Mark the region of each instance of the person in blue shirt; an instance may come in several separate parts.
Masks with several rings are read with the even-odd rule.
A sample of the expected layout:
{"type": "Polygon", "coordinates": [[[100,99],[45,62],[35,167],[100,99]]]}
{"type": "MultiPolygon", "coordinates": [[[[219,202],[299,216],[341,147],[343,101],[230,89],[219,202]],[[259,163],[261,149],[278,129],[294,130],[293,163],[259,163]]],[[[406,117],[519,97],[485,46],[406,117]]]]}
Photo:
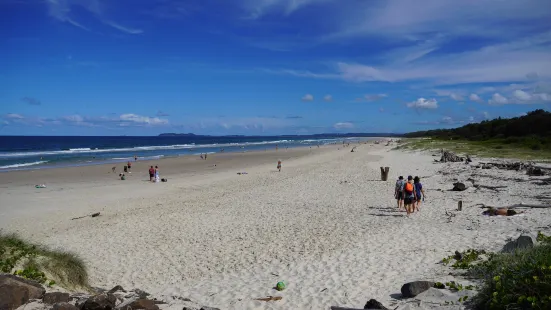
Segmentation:
{"type": "Polygon", "coordinates": [[[416,198],[415,207],[417,211],[419,211],[419,207],[421,203],[422,199],[424,201],[425,196],[425,192],[424,191],[423,186],[420,181],[420,178],[417,176],[415,176],[414,181],[414,185],[416,194],[416,198]]]}
{"type": "Polygon", "coordinates": [[[396,181],[395,190],[395,198],[397,201],[397,206],[400,211],[403,206],[404,199],[403,192],[403,186],[405,182],[403,176],[399,176],[398,180],[396,181]]]}

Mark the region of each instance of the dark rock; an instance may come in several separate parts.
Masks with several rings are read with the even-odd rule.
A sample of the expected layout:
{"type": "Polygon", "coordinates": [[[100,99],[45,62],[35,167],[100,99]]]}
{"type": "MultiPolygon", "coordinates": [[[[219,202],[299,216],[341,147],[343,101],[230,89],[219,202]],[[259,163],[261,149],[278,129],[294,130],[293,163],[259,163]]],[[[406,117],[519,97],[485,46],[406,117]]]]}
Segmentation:
{"type": "Polygon", "coordinates": [[[407,283],[402,286],[401,291],[402,295],[407,298],[414,297],[419,294],[425,291],[434,286],[435,283],[430,281],[416,281],[408,283],[407,283]]]}
{"type": "Polygon", "coordinates": [[[462,260],[463,254],[456,250],[454,254],[454,259],[459,260],[457,261],[462,260]]]}
{"type": "Polygon", "coordinates": [[[47,304],[53,304],[65,302],[69,302],[71,296],[67,293],[57,292],[52,292],[50,293],[46,293],[43,298],[43,302],[47,304]]]}
{"type": "Polygon", "coordinates": [[[136,310],[140,309],[149,310],[159,310],[159,308],[155,303],[155,301],[146,299],[136,299],[138,300],[134,300],[129,303],[125,303],[124,305],[120,305],[117,309],[124,310],[136,310]]]}
{"type": "Polygon", "coordinates": [[[221,310],[218,308],[210,307],[204,306],[203,308],[202,306],[200,310],[221,310]]]}
{"type": "Polygon", "coordinates": [[[54,304],[52,310],[80,310],[77,307],[67,302],[62,302],[54,304]]]}
{"type": "Polygon", "coordinates": [[[457,183],[453,183],[453,191],[463,191],[467,189],[472,186],[472,183],[470,182],[455,182],[457,183]]]}
{"type": "Polygon", "coordinates": [[[387,308],[381,303],[374,299],[371,299],[365,304],[364,309],[375,309],[390,310],[387,308]]]}
{"type": "Polygon", "coordinates": [[[113,294],[111,293],[120,292],[118,291],[122,292],[126,293],[126,292],[123,288],[122,286],[118,285],[112,288],[112,289],[107,292],[113,294]]]}
{"type": "Polygon", "coordinates": [[[117,299],[114,295],[106,293],[102,293],[91,297],[85,302],[82,308],[84,310],[111,310],[115,308],[115,306],[117,299]]]}
{"type": "Polygon", "coordinates": [[[522,235],[520,236],[519,236],[517,240],[509,242],[503,247],[502,252],[506,252],[508,253],[513,252],[517,250],[529,248],[533,247],[534,244],[532,239],[530,236],[522,235]]]}
{"type": "Polygon", "coordinates": [[[6,274],[0,274],[0,310],[10,310],[15,309],[26,303],[31,299],[40,299],[45,294],[45,290],[39,283],[12,275],[6,274]]]}

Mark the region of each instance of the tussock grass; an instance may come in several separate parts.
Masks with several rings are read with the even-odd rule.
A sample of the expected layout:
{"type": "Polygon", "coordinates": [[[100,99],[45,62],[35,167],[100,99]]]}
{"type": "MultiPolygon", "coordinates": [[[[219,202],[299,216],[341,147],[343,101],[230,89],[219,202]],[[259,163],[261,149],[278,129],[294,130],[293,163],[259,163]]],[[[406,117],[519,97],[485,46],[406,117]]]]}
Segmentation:
{"type": "Polygon", "coordinates": [[[49,285],[57,284],[66,288],[88,288],[88,276],[85,264],[77,255],[65,251],[53,250],[43,246],[33,244],[26,241],[14,234],[6,234],[0,231],[0,272],[11,273],[49,285]]]}
{"type": "Polygon", "coordinates": [[[485,263],[475,265],[468,270],[469,275],[482,280],[482,285],[473,301],[477,309],[551,309],[551,238],[540,234],[538,238],[540,244],[528,249],[520,250],[513,253],[501,253],[492,255],[485,263]]]}
{"type": "Polygon", "coordinates": [[[434,150],[445,149],[460,154],[484,157],[507,158],[515,159],[536,160],[551,160],[551,150],[547,149],[535,150],[528,148],[522,147],[516,144],[507,143],[506,141],[496,140],[479,141],[459,140],[446,140],[430,138],[414,138],[412,139],[403,139],[398,149],[429,150],[434,150]]]}

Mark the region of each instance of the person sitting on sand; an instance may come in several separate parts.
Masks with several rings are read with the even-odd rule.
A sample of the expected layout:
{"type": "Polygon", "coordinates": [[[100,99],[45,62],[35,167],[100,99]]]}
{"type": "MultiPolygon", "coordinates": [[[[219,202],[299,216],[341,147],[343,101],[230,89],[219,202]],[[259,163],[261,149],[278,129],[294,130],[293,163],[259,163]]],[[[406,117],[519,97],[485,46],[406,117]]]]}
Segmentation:
{"type": "Polygon", "coordinates": [[[416,195],[415,207],[417,211],[419,211],[419,207],[421,203],[421,200],[423,200],[424,202],[425,194],[422,184],[420,182],[420,178],[417,176],[415,176],[414,179],[414,184],[416,195]]]}
{"type": "Polygon", "coordinates": [[[282,164],[281,160],[278,160],[277,167],[278,171],[281,172],[281,162],[282,164]]]}
{"type": "Polygon", "coordinates": [[[404,185],[403,187],[404,203],[407,213],[408,217],[411,213],[414,213],[414,203],[416,200],[415,186],[413,183],[413,178],[412,176],[408,176],[408,180],[404,185]]]}
{"type": "Polygon", "coordinates": [[[405,183],[403,176],[399,176],[398,180],[396,181],[395,190],[395,199],[397,200],[397,204],[399,211],[403,207],[404,201],[403,191],[403,187],[405,183]]]}
{"type": "Polygon", "coordinates": [[[154,181],[155,171],[154,167],[152,166],[150,166],[149,173],[150,181],[152,182],[154,181]]]}

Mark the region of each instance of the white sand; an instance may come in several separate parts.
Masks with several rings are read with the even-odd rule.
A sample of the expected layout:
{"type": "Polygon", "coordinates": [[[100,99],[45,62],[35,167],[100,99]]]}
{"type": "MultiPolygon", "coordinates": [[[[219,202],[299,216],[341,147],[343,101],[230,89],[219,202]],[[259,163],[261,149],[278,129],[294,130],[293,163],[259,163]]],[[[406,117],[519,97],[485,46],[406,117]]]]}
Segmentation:
{"type": "Polygon", "coordinates": [[[499,184],[497,177],[530,179],[519,172],[496,170],[476,170],[461,164],[433,164],[430,154],[400,152],[381,145],[361,145],[353,152],[337,148],[284,161],[282,173],[275,172],[275,164],[261,164],[247,169],[248,175],[239,177],[231,170],[192,178],[172,178],[168,184],[139,184],[97,185],[90,189],[83,186],[75,186],[50,195],[50,201],[59,201],[57,208],[41,208],[41,192],[22,188],[1,189],[0,200],[25,203],[27,211],[16,216],[5,225],[9,231],[16,231],[36,241],[76,252],[87,261],[93,285],[107,288],[119,284],[126,288],[138,287],[159,296],[178,295],[220,309],[328,309],[332,305],[362,308],[368,299],[374,298],[389,306],[400,303],[395,299],[403,283],[415,280],[447,281],[449,269],[437,263],[454,251],[475,248],[499,250],[509,238],[516,238],[522,232],[551,231],[551,209],[530,209],[521,217],[487,217],[480,215],[482,210],[471,205],[482,203],[499,206],[523,202],[539,202],[529,196],[549,193],[549,187],[523,182],[507,181],[508,188],[500,192],[472,188],[464,192],[450,192],[452,178],[460,176],[463,180],[472,175],[483,184],[499,184]],[[407,219],[404,212],[397,212],[393,194],[396,176],[420,175],[428,197],[420,212],[407,219]],[[88,213],[101,210],[102,217],[70,221],[71,217],[88,213]],[[388,182],[380,182],[379,166],[389,166],[392,171],[388,182]],[[253,300],[271,295],[284,297],[281,301],[265,302],[253,300]],[[288,285],[286,290],[278,292],[272,288],[283,279],[288,285]],[[455,211],[458,199],[464,201],[463,212],[455,211]],[[455,214],[450,223],[445,210],[455,214]],[[437,173],[442,168],[452,174],[445,175],[437,173]],[[119,191],[122,199],[117,198],[113,191],[119,191]]]}

